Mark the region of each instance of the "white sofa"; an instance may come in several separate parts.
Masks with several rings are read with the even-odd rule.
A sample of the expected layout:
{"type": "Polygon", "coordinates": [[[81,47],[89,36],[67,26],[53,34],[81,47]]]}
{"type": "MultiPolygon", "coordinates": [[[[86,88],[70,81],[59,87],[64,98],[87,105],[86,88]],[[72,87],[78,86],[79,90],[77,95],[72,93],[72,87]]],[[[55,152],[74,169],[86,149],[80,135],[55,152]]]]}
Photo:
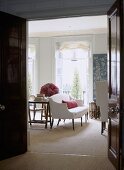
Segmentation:
{"type": "Polygon", "coordinates": [[[74,119],[79,118],[81,118],[81,127],[82,125],[82,116],[86,115],[85,116],[85,121],[87,121],[88,117],[88,106],[83,105],[83,101],[81,100],[76,100],[76,101],[78,105],[77,107],[69,109],[68,108],[66,103],[62,103],[62,100],[66,101],[70,101],[70,99],[69,95],[65,94],[56,94],[52,96],[49,99],[50,107],[50,111],[52,116],[52,120],[51,127],[51,129],[53,125],[54,119],[58,119],[59,120],[58,123],[59,125],[59,121],[62,119],[72,119],[73,131],[74,129],[74,119]]]}

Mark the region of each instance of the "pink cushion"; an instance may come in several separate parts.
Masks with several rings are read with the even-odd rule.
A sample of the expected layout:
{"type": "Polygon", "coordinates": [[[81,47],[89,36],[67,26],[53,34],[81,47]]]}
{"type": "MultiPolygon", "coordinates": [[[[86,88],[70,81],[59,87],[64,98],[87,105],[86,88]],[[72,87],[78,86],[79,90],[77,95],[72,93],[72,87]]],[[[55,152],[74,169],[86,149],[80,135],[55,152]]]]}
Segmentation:
{"type": "Polygon", "coordinates": [[[66,101],[62,100],[62,103],[67,103],[68,110],[69,109],[74,108],[78,106],[77,102],[73,100],[71,101],[66,101]]]}

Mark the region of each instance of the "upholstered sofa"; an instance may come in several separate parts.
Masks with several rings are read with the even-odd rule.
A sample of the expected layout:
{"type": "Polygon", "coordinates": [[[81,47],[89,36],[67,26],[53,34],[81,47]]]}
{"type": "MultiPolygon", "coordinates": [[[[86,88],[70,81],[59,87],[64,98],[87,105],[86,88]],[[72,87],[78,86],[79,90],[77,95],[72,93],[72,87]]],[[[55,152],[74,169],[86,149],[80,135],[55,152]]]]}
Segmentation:
{"type": "Polygon", "coordinates": [[[82,125],[82,116],[86,115],[85,116],[85,121],[87,121],[88,117],[88,106],[86,106],[84,105],[82,100],[75,100],[71,99],[69,95],[65,94],[59,94],[61,93],[53,95],[49,99],[50,107],[50,111],[52,116],[52,120],[51,127],[51,129],[53,125],[54,119],[58,119],[58,123],[59,125],[59,121],[62,119],[66,120],[67,119],[72,119],[73,131],[74,129],[74,119],[79,118],[81,118],[81,127],[82,125]],[[71,101],[72,103],[71,107],[68,106],[69,102],[71,105],[71,101]],[[76,107],[75,105],[76,102],[76,107]]]}

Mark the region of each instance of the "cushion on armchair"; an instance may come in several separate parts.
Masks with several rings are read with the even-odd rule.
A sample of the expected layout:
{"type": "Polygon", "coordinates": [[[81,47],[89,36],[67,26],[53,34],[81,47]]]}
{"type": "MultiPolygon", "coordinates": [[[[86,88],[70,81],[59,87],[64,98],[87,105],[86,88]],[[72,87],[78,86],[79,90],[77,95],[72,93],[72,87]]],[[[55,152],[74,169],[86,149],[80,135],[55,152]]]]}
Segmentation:
{"type": "Polygon", "coordinates": [[[73,101],[68,101],[62,100],[62,103],[67,103],[67,105],[68,109],[74,108],[79,106],[78,105],[76,101],[72,100],[73,101]]]}

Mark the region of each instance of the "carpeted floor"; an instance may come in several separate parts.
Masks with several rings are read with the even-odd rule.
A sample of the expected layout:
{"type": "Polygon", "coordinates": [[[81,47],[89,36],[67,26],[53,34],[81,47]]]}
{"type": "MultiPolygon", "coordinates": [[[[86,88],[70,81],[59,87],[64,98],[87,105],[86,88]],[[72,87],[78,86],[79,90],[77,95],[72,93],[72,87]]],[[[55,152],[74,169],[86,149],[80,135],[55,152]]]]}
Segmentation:
{"type": "Polygon", "coordinates": [[[80,119],[78,119],[75,124],[75,131],[73,131],[72,126],[71,120],[65,122],[61,121],[59,126],[57,127],[55,122],[53,129],[47,128],[49,129],[44,129],[44,125],[36,125],[36,124],[31,126],[30,135],[30,144],[31,144],[30,148],[32,152],[47,153],[67,154],[85,155],[96,156],[107,156],[107,131],[105,131],[103,136],[100,133],[101,127],[101,123],[99,120],[89,119],[88,123],[83,123],[83,125],[81,128],[80,124],[80,119]]]}
{"type": "Polygon", "coordinates": [[[107,130],[102,136],[100,133],[101,128],[99,120],[93,120],[89,119],[88,123],[84,123],[82,127],[80,126],[80,122],[77,121],[75,127],[75,131],[73,131],[71,122],[65,123],[61,122],[59,127],[54,126],[52,130],[49,128],[44,130],[44,125],[32,125],[30,130],[31,134],[30,137],[31,141],[31,151],[26,153],[6,160],[0,161],[0,170],[115,170],[115,169],[107,157],[107,130]]]}
{"type": "Polygon", "coordinates": [[[85,156],[67,155],[51,154],[47,154],[31,153],[27,152],[29,153],[12,158],[2,161],[0,161],[0,170],[115,170],[113,166],[108,160],[106,157],[99,157],[85,156]]]}

